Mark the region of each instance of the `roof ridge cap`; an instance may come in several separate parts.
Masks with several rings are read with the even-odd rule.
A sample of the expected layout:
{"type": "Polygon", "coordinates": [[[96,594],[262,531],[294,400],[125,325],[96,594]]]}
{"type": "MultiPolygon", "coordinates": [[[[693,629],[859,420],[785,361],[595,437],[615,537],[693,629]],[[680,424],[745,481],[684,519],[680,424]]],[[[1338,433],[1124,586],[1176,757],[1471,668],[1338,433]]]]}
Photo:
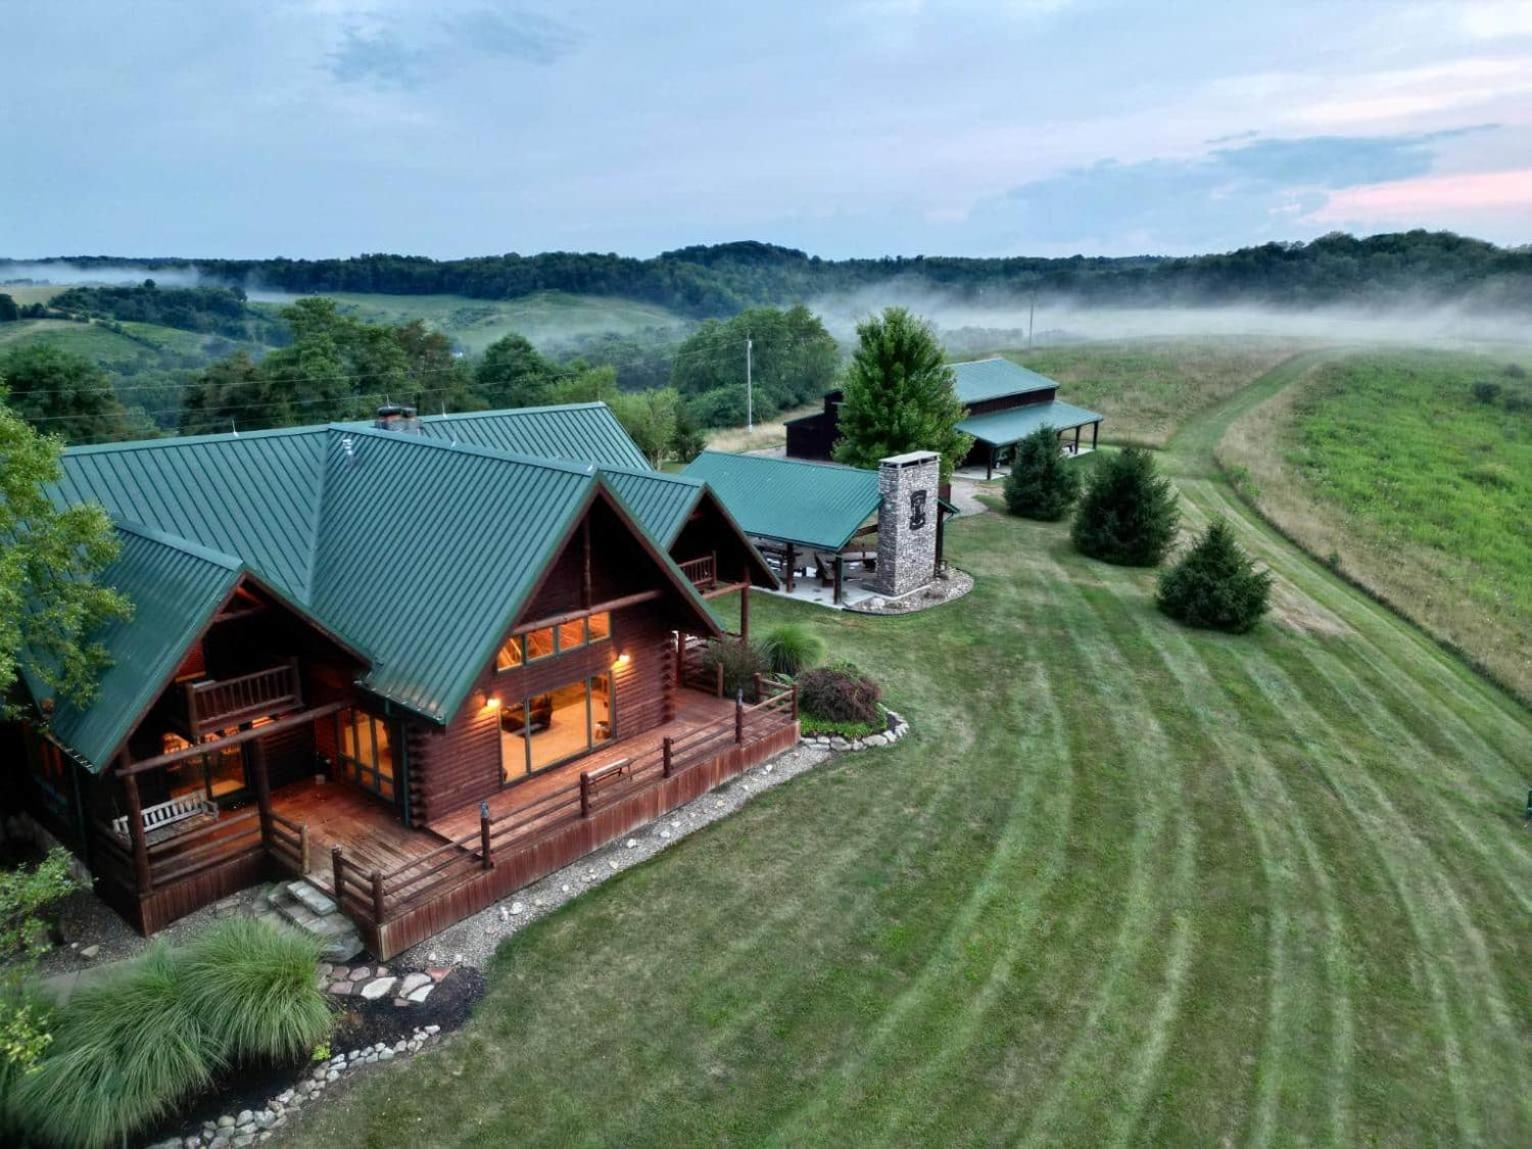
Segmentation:
{"type": "Polygon", "coordinates": [[[244,559],[204,545],[167,531],[130,520],[113,519],[114,529],[138,536],[154,543],[176,549],[207,562],[231,570],[242,570],[245,566],[244,559]]]}
{"type": "Polygon", "coordinates": [[[523,454],[417,434],[344,424],[330,424],[327,429],[340,436],[362,435],[373,439],[487,458],[497,461],[533,466],[576,474],[594,476],[599,469],[595,463],[580,463],[548,457],[523,454]]]}

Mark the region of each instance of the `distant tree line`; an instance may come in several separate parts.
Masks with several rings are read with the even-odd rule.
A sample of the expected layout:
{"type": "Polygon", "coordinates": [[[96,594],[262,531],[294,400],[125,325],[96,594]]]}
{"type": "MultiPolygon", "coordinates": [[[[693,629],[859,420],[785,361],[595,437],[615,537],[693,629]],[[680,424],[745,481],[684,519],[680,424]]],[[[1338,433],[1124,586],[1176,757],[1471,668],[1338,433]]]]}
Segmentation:
{"type": "Polygon", "coordinates": [[[154,324],[187,331],[221,335],[228,339],[278,345],[286,341],[286,328],[281,322],[249,307],[244,289],[236,287],[159,288],[151,278],[138,285],[82,286],[68,289],[50,299],[49,310],[74,317],[154,324]]]}
{"type": "Polygon", "coordinates": [[[58,261],[95,269],[123,266],[194,272],[229,286],[273,288],[302,294],[335,292],[442,293],[489,299],[514,298],[549,290],[620,297],[658,304],[692,317],[726,317],[755,306],[780,305],[825,294],[900,281],[974,298],[1029,291],[1099,304],[1252,303],[1295,307],[1339,303],[1363,306],[1464,298],[1492,307],[1532,306],[1532,248],[1506,248],[1449,233],[1418,230],[1359,239],[1339,232],[1310,242],[1274,242],[1222,254],[1171,258],[1154,256],[1039,258],[894,257],[879,259],[824,260],[797,250],[756,242],[687,247],[645,259],[598,253],[511,254],[451,260],[377,253],[340,260],[240,260],[72,258],[58,261]]]}

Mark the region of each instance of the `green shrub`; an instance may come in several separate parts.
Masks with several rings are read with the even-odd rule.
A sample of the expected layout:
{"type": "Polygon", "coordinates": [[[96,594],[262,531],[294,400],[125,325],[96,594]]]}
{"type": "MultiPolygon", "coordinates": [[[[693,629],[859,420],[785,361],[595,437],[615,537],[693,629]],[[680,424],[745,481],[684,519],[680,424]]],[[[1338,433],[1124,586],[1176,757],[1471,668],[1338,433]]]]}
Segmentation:
{"type": "Polygon", "coordinates": [[[728,638],[709,642],[702,659],[703,668],[711,680],[720,665],[723,669],[723,685],[725,694],[731,698],[742,692],[746,702],[756,702],[755,675],[769,673],[770,666],[766,658],[756,646],[738,639],[728,638]]]}
{"type": "Polygon", "coordinates": [[[1175,538],[1179,516],[1171,483],[1159,476],[1152,454],[1137,448],[1129,448],[1097,464],[1075,516],[1072,528],[1073,541],[1080,552],[1103,561],[1124,566],[1155,566],[1161,562],[1175,538]]]}
{"type": "Polygon", "coordinates": [[[1017,446],[1015,460],[1003,486],[1007,509],[1011,514],[1039,521],[1056,521],[1064,517],[1079,496],[1080,484],[1078,472],[1061,450],[1055,428],[1042,426],[1021,440],[1017,446]]]}
{"type": "Polygon", "coordinates": [[[1492,381],[1482,380],[1473,383],[1471,391],[1474,397],[1480,404],[1493,404],[1499,397],[1502,391],[1501,385],[1492,381]]]}
{"type": "Polygon", "coordinates": [[[1160,575],[1157,604],[1164,613],[1190,626],[1244,633],[1255,627],[1268,608],[1271,578],[1267,572],[1256,570],[1250,557],[1239,547],[1228,524],[1220,518],[1213,521],[1202,536],[1175,566],[1160,575]]]}
{"type": "Polygon", "coordinates": [[[777,626],[766,634],[760,645],[761,652],[774,672],[794,676],[823,660],[826,648],[822,639],[805,625],[794,623],[785,623],[777,626]]]}
{"type": "Polygon", "coordinates": [[[71,893],[77,886],[69,874],[70,857],[63,848],[54,848],[41,862],[30,868],[23,866],[0,871],[0,962],[34,958],[48,949],[48,929],[44,914],[48,907],[71,893]]]}
{"type": "Polygon", "coordinates": [[[30,1134],[50,1143],[92,1149],[126,1142],[130,1135],[170,1110],[178,1098],[207,1085],[221,1060],[194,1012],[188,1007],[176,956],[164,945],[153,945],[140,960],[107,979],[79,990],[56,1015],[54,1041],[47,1056],[17,1082],[11,1098],[14,1119],[30,1134]]]}
{"type": "Polygon", "coordinates": [[[1503,374],[1508,377],[1518,379],[1522,379],[1527,377],[1528,373],[1525,367],[1518,363],[1509,363],[1503,369],[1503,374]]]}
{"type": "Polygon", "coordinates": [[[862,738],[885,731],[888,727],[887,715],[880,706],[877,719],[873,721],[837,721],[818,718],[803,711],[800,706],[800,722],[801,732],[806,736],[822,735],[837,736],[850,740],[862,738]]]}
{"type": "Polygon", "coordinates": [[[298,1059],[328,1037],[332,1016],[326,998],[314,979],[322,945],[309,935],[240,917],[218,923],[186,950],[182,962],[185,997],[214,1043],[227,1059],[237,1061],[298,1059]]]}
{"type": "Polygon", "coordinates": [[[879,686],[849,663],[838,664],[809,670],[797,678],[799,711],[813,718],[831,722],[876,723],[882,714],[879,704],[881,693],[879,686]]]}

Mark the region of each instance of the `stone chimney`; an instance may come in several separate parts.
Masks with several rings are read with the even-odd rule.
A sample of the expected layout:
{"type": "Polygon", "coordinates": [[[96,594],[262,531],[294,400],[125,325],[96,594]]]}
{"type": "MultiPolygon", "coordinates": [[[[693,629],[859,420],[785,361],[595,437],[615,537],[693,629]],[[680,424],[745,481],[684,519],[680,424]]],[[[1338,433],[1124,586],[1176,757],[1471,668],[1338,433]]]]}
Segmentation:
{"type": "Polygon", "coordinates": [[[939,471],[939,455],[930,451],[918,451],[882,459],[879,464],[879,485],[881,500],[878,528],[876,590],[885,597],[897,598],[928,585],[935,578],[939,471]]]}

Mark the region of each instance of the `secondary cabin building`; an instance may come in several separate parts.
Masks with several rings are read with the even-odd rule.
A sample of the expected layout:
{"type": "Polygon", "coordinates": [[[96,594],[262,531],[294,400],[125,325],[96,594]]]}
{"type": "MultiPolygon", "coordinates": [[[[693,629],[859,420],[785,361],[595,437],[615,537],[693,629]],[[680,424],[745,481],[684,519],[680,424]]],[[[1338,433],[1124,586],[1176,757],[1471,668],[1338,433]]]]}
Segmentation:
{"type": "MultiPolygon", "coordinates": [[[[1102,415],[1057,399],[1057,382],[1001,357],[952,364],[957,397],[966,411],[957,428],[973,437],[974,444],[962,467],[985,469],[985,478],[992,478],[996,469],[1008,464],[1015,444],[1044,424],[1058,431],[1063,449],[1073,454],[1096,447],[1102,415]],[[1084,443],[1081,432],[1090,427],[1090,443],[1084,443]]],[[[839,436],[838,421],[843,392],[833,391],[825,396],[823,411],[787,422],[787,456],[804,459],[828,459],[839,436]]]]}
{"type": "Polygon", "coordinates": [[[9,788],[33,818],[85,860],[100,894],[145,934],[264,877],[302,874],[334,897],[378,956],[389,956],[797,742],[794,695],[766,684],[754,706],[723,698],[697,665],[696,646],[722,629],[705,598],[738,591],[747,627],[749,587],[775,587],[772,572],[704,483],[653,471],[602,404],[419,419],[392,410],[373,425],[346,424],[69,449],[57,503],[101,502],[116,522],[122,551],[103,577],[133,600],[134,615],[100,635],[113,659],[90,706],[76,707],[29,681],[29,718],[10,730],[24,767],[9,788]]]}

